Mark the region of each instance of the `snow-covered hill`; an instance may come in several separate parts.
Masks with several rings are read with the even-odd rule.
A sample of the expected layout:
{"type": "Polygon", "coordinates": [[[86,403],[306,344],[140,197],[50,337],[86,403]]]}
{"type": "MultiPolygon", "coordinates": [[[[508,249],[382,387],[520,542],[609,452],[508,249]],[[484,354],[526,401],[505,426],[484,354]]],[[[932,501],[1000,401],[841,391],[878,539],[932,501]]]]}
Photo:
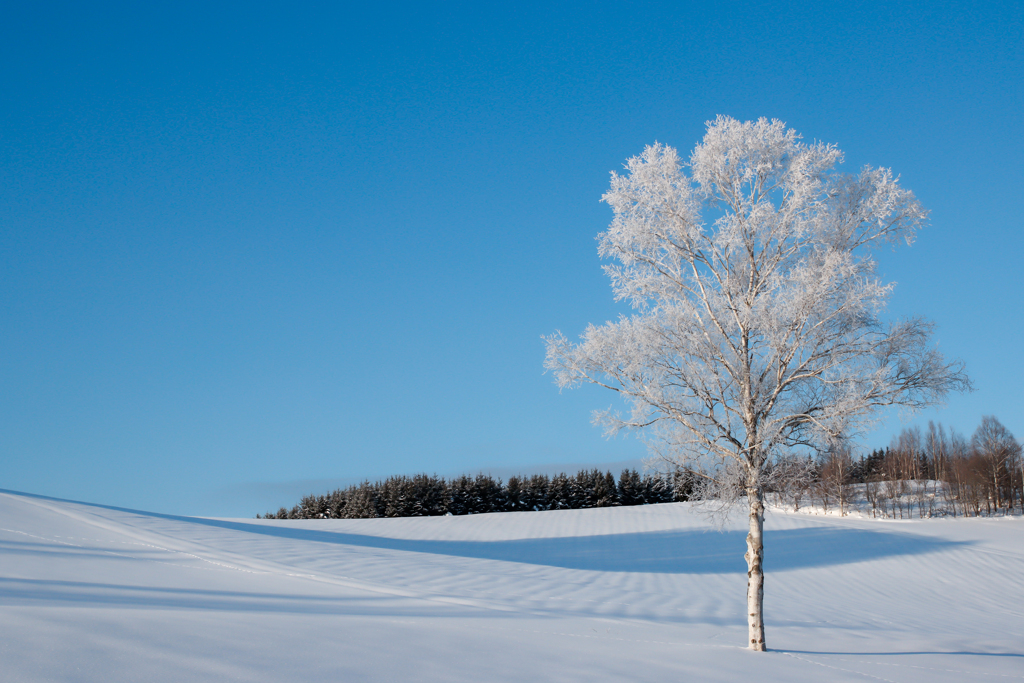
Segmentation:
{"type": "Polygon", "coordinates": [[[873,520],[770,513],[766,525],[766,605],[768,654],[745,651],[743,531],[739,521],[719,533],[687,504],[434,518],[300,521],[203,519],[169,516],[0,492],[0,681],[665,681],[1007,681],[1024,679],[1024,523],[1021,519],[873,520]]]}

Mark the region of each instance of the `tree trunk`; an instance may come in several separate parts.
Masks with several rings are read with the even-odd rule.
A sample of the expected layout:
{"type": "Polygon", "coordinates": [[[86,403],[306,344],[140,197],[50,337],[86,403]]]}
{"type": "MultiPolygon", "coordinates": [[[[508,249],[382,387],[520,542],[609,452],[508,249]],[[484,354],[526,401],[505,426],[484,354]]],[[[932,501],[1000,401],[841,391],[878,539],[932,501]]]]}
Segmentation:
{"type": "Polygon", "coordinates": [[[747,538],[747,551],[745,555],[748,571],[747,601],[749,648],[756,651],[766,651],[764,632],[763,609],[763,532],[764,514],[763,491],[758,487],[751,487],[746,490],[749,507],[749,532],[747,538]]]}

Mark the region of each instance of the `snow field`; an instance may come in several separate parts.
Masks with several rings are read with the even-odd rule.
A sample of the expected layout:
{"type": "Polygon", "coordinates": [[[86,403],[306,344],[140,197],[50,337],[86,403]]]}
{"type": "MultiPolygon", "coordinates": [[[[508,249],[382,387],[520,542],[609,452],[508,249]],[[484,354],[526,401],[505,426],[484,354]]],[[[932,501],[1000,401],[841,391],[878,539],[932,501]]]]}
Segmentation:
{"type": "Polygon", "coordinates": [[[1024,679],[1024,522],[1020,519],[871,520],[770,512],[766,524],[766,612],[769,653],[746,652],[744,542],[741,515],[719,532],[688,504],[449,517],[354,520],[218,520],[169,516],[0,492],[0,681],[286,681],[297,680],[444,681],[730,681],[748,678],[765,681],[944,681],[1024,679]]]}

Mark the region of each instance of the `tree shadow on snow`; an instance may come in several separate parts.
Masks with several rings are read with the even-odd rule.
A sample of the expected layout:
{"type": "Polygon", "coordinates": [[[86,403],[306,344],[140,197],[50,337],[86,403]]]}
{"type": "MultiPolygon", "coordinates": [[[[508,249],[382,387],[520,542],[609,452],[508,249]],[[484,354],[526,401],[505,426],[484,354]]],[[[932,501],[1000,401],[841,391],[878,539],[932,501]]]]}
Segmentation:
{"type": "MultiPolygon", "coordinates": [[[[579,570],[684,574],[711,574],[744,573],[745,531],[724,531],[682,530],[551,538],[485,541],[452,541],[399,539],[290,526],[159,514],[80,502],[84,505],[204,526],[279,538],[346,546],[520,563],[579,570]]],[[[937,552],[969,544],[882,530],[853,529],[836,526],[765,531],[765,569],[770,572],[839,565],[888,558],[937,552]]],[[[3,491],[40,499],[60,500],[43,496],[3,491]]]]}
{"type": "MultiPolygon", "coordinates": [[[[506,561],[570,569],[612,572],[640,572],[682,574],[710,574],[745,573],[745,533],[739,531],[711,532],[688,530],[496,541],[442,541],[394,539],[343,533],[215,521],[215,525],[247,532],[334,544],[490,560],[506,561]]],[[[964,544],[889,532],[825,527],[765,532],[765,569],[770,572],[855,563],[889,557],[924,554],[964,544]]]]}

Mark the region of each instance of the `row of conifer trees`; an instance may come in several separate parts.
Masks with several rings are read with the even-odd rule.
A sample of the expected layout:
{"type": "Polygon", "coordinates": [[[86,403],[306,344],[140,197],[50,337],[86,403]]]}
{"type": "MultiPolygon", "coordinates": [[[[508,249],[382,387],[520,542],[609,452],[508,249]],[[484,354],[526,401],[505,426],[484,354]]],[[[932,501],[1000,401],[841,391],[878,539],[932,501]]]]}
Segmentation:
{"type": "MultiPolygon", "coordinates": [[[[973,516],[1024,513],[1024,454],[1020,443],[994,416],[985,416],[975,433],[969,438],[930,422],[927,431],[904,429],[889,446],[855,458],[848,449],[839,448],[814,457],[793,455],[779,457],[768,476],[768,495],[780,504],[798,509],[808,503],[827,511],[834,507],[842,514],[862,503],[873,516],[973,516]]],[[[325,495],[308,495],[291,509],[282,508],[264,518],[293,519],[395,517],[477,514],[489,512],[572,509],[686,501],[694,498],[695,475],[682,469],[670,474],[640,474],[635,470],[623,470],[617,482],[611,473],[592,469],[569,475],[512,477],[506,482],[484,474],[446,479],[433,475],[399,476],[340,489],[325,495]]],[[[701,496],[719,495],[705,485],[701,496]]]]}
{"type": "Polygon", "coordinates": [[[290,510],[285,508],[256,517],[283,519],[361,518],[460,515],[512,511],[573,509],[600,507],[627,506],[688,500],[692,490],[692,480],[683,473],[640,475],[635,469],[623,470],[617,481],[611,472],[583,469],[575,475],[560,474],[550,477],[542,474],[525,477],[510,477],[507,482],[483,474],[446,479],[436,475],[394,476],[382,481],[366,482],[323,495],[308,495],[290,510]]]}

